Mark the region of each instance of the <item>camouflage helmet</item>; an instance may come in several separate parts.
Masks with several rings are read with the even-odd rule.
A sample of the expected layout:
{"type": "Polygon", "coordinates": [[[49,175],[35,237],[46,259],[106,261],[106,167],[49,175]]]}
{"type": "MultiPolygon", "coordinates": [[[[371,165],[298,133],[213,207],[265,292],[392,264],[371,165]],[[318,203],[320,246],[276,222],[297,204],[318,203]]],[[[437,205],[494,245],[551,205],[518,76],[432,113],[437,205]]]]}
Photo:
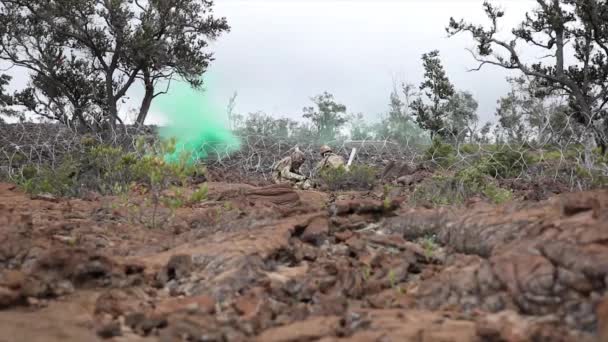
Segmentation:
{"type": "Polygon", "coordinates": [[[292,152],[291,156],[292,162],[298,163],[302,163],[304,162],[306,158],[304,153],[297,148],[292,152]]]}
{"type": "Polygon", "coordinates": [[[323,154],[330,152],[334,152],[332,150],[332,148],[327,145],[322,145],[320,148],[320,153],[323,154]]]}

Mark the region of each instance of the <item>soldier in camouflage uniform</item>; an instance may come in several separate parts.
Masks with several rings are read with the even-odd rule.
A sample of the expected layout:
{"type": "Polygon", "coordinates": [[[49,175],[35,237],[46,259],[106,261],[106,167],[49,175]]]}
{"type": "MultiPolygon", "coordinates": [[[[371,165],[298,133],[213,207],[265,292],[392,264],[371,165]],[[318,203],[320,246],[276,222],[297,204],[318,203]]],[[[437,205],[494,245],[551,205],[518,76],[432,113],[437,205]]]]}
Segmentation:
{"type": "Polygon", "coordinates": [[[332,168],[336,169],[340,167],[345,167],[345,160],[340,156],[334,153],[330,147],[326,145],[322,145],[320,149],[320,154],[321,152],[322,159],[316,166],[314,170],[314,174],[319,174],[322,170],[328,168],[332,168]]]}
{"type": "Polygon", "coordinates": [[[300,173],[300,169],[305,160],[305,154],[296,148],[296,150],[289,156],[281,160],[274,165],[272,175],[274,182],[278,184],[291,183],[296,188],[306,190],[310,188],[311,184],[308,178],[300,173]]]}

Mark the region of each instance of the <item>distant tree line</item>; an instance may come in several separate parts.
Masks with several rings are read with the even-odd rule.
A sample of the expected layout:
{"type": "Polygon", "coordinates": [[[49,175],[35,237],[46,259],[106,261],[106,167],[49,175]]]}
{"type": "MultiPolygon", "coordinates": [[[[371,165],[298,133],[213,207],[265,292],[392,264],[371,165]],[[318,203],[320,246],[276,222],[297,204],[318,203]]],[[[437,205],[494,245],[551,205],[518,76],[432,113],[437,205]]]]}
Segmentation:
{"type": "MultiPolygon", "coordinates": [[[[450,36],[468,32],[477,44],[470,52],[478,65],[473,71],[489,65],[516,71],[520,74],[508,79],[512,89],[497,102],[496,124],[487,123],[479,128],[478,103],[470,92],[458,90],[448,77],[437,50],[422,54],[423,80],[418,86],[406,83],[394,87],[388,98],[388,108],[371,122],[361,113],[352,113],[330,93],[325,92],[311,98],[312,105],[298,113],[305,121],[272,117],[261,112],[242,116],[234,111],[236,93],[227,110],[232,129],[244,133],[328,142],[341,139],[387,139],[404,144],[418,144],[437,139],[450,143],[471,142],[499,142],[542,145],[551,144],[582,143],[589,147],[598,146],[604,154],[608,146],[608,2],[594,0],[536,0],[537,5],[512,32],[510,40],[498,38],[498,26],[505,12],[487,1],[483,5],[490,24],[483,26],[452,18],[446,30],[450,36]],[[543,58],[526,64],[519,53],[521,46],[544,50],[543,58]]],[[[0,60],[29,71],[28,87],[13,93],[7,91],[11,78],[0,74],[0,114],[15,116],[32,114],[85,130],[104,130],[122,123],[117,110],[135,83],[142,84],[145,92],[136,119],[136,124],[144,124],[153,99],[167,92],[171,80],[176,77],[187,80],[194,87],[202,87],[202,76],[213,59],[207,44],[229,30],[226,19],[213,16],[213,1],[205,0],[134,1],[130,0],[82,0],[60,1],[36,0],[0,0],[0,60]]]]}
{"type": "Polygon", "coordinates": [[[478,138],[472,126],[477,123],[477,102],[469,92],[456,91],[447,77],[440,60],[438,51],[432,51],[422,56],[425,73],[424,80],[419,87],[409,84],[395,85],[390,95],[387,111],[379,114],[374,122],[367,121],[362,113],[348,113],[347,106],[337,101],[332,94],[325,92],[311,98],[313,106],[304,107],[301,116],[307,121],[301,122],[285,118],[274,118],[261,112],[251,113],[246,117],[234,114],[234,96],[228,107],[228,114],[233,128],[243,134],[271,135],[276,137],[312,140],[326,143],[336,140],[343,140],[347,138],[355,140],[389,140],[403,144],[424,144],[429,142],[431,138],[439,137],[452,141],[478,138]]]}

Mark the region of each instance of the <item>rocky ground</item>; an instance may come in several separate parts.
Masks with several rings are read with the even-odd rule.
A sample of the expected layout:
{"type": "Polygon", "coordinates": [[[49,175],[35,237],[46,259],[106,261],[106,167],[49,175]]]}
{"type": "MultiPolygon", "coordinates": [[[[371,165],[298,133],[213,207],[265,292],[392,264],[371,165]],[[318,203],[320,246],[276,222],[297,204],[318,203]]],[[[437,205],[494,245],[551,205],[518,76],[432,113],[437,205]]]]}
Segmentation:
{"type": "Polygon", "coordinates": [[[471,201],[464,208],[416,209],[398,195],[386,201],[371,193],[328,194],[310,191],[296,192],[286,187],[209,183],[210,199],[191,207],[179,208],[171,222],[154,229],[135,223],[116,198],[59,199],[45,196],[32,198],[9,184],[0,184],[0,341],[258,341],[262,342],[341,341],[608,341],[608,191],[562,194],[540,202],[519,201],[500,206],[471,201]]]}

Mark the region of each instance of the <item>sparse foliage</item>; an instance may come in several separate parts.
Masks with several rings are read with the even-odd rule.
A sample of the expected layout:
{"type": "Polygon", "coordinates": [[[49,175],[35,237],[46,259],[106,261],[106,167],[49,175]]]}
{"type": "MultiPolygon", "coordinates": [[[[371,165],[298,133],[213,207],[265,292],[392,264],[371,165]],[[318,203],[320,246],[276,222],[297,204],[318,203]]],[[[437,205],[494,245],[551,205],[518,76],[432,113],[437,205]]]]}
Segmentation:
{"type": "Polygon", "coordinates": [[[439,51],[435,50],[428,53],[423,54],[422,59],[425,72],[424,76],[424,80],[420,86],[420,90],[425,94],[426,102],[422,97],[418,97],[411,105],[417,122],[421,128],[429,131],[432,139],[436,136],[447,137],[448,133],[445,128],[446,124],[447,108],[447,104],[455,92],[454,87],[449,80],[441,63],[439,56],[439,51]]]}
{"type": "Polygon", "coordinates": [[[474,135],[472,127],[478,120],[477,113],[478,103],[469,92],[460,91],[451,96],[446,105],[446,111],[445,130],[451,140],[456,141],[462,141],[467,137],[472,138],[474,135]]]}
{"type": "Polygon", "coordinates": [[[372,126],[365,120],[362,113],[357,114],[349,116],[348,121],[350,128],[350,138],[354,140],[362,140],[373,139],[374,135],[374,130],[372,126]]]}
{"type": "Polygon", "coordinates": [[[536,94],[539,90],[537,82],[531,81],[528,77],[508,78],[512,88],[506,96],[499,99],[496,114],[503,138],[508,142],[523,143],[534,143],[540,147],[548,143],[560,143],[571,140],[574,132],[579,130],[580,126],[570,115],[571,110],[566,105],[562,104],[559,98],[546,96],[537,98],[536,94]]]}
{"type": "Polygon", "coordinates": [[[402,84],[401,92],[398,91],[396,85],[390,95],[389,108],[388,114],[380,123],[377,129],[379,137],[389,139],[404,145],[412,143],[419,144],[426,142],[425,132],[419,128],[413,118],[411,106],[417,94],[415,91],[415,86],[411,84],[402,84]]]}
{"type": "Polygon", "coordinates": [[[239,130],[241,134],[248,135],[271,136],[284,139],[292,137],[299,130],[304,129],[303,126],[294,120],[286,118],[275,118],[263,112],[256,112],[254,113],[250,113],[246,118],[243,126],[239,130]]]}
{"type": "Polygon", "coordinates": [[[11,79],[12,78],[8,75],[4,74],[0,75],[0,108],[2,108],[12,103],[12,99],[10,95],[8,95],[6,90],[5,88],[9,83],[11,79]]]}

